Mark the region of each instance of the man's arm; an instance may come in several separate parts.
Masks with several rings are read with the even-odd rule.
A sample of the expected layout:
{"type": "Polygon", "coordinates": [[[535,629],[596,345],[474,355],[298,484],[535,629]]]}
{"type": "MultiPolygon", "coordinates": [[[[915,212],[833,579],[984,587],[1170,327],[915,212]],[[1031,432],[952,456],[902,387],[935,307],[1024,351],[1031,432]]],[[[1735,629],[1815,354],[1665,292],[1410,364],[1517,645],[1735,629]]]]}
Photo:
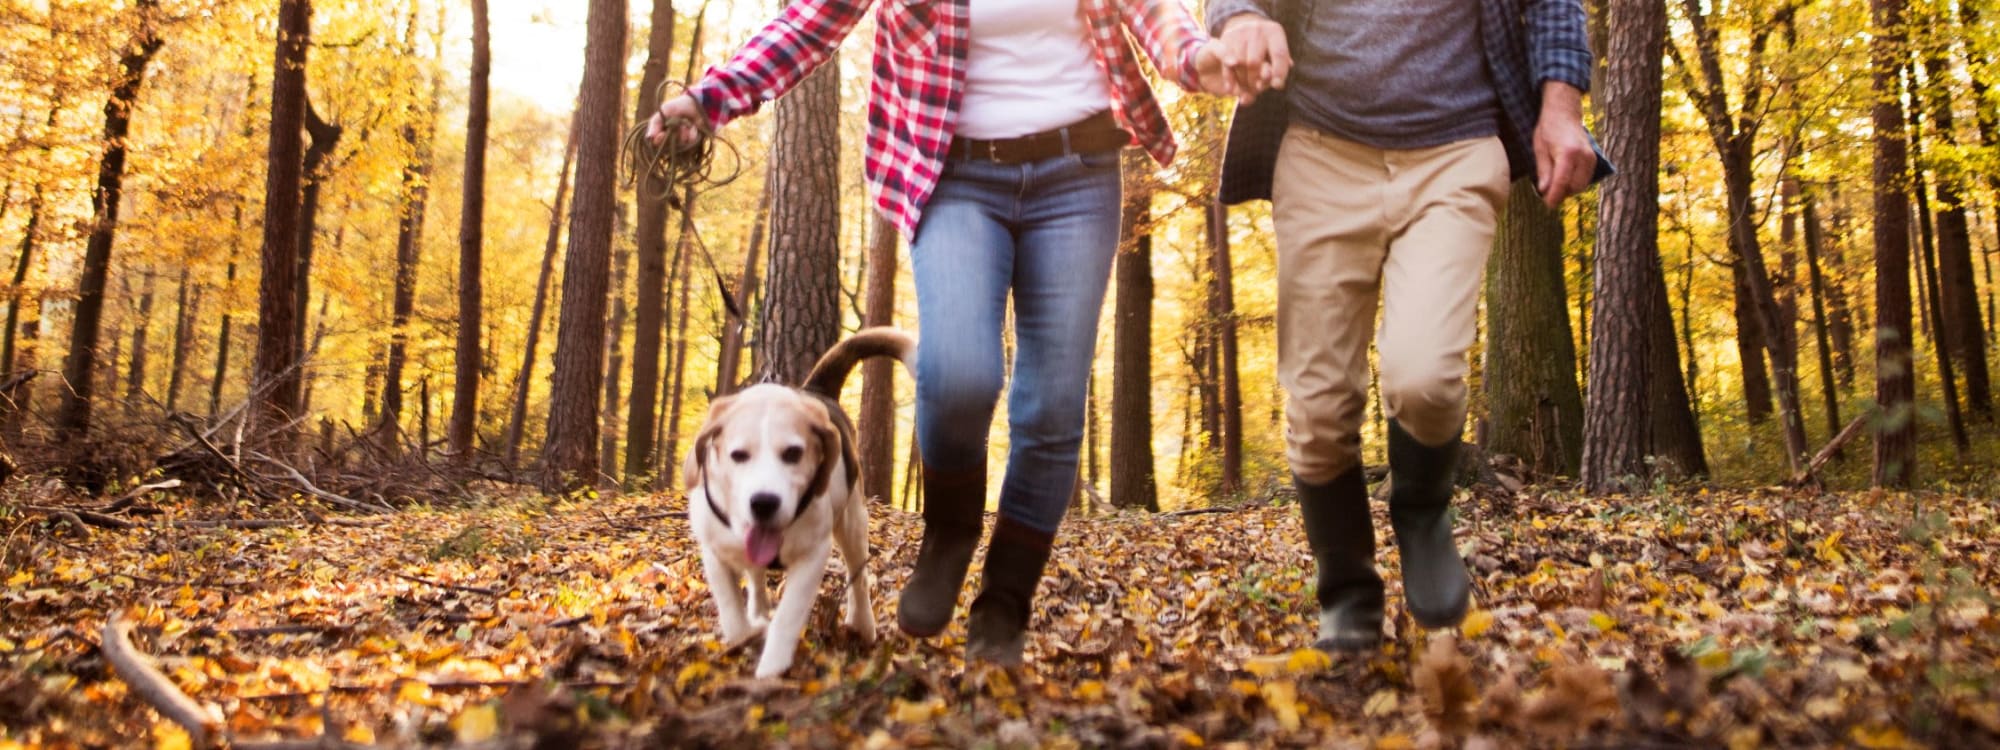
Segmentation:
{"type": "Polygon", "coordinates": [[[1581,93],[1589,91],[1595,62],[1590,47],[1585,9],[1579,0],[1527,0],[1524,15],[1530,70],[1538,86],[1550,81],[1558,81],[1569,85],[1581,93]]]}
{"type": "Polygon", "coordinates": [[[1541,103],[1532,142],[1536,163],[1536,186],[1547,206],[1554,208],[1567,198],[1588,188],[1597,163],[1597,154],[1582,123],[1581,98],[1589,89],[1593,66],[1584,7],[1578,0],[1529,0],[1524,14],[1530,71],[1540,89],[1541,103]]]}

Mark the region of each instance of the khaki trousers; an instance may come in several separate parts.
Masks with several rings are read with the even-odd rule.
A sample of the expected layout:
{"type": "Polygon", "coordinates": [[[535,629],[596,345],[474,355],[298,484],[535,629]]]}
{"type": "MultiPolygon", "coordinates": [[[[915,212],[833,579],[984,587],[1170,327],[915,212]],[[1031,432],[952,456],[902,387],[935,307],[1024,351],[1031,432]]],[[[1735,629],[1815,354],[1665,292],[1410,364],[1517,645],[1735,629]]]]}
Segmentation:
{"type": "Polygon", "coordinates": [[[1294,472],[1304,481],[1323,484],[1360,463],[1360,435],[1369,380],[1368,347],[1376,342],[1384,413],[1422,443],[1439,446],[1461,434],[1467,410],[1467,352],[1474,340],[1483,274],[1498,215],[1509,192],[1509,168],[1503,146],[1495,136],[1414,150],[1384,150],[1352,142],[1312,128],[1293,125],[1282,140],[1274,178],[1274,220],[1280,284],[1278,304],[1279,378],[1287,393],[1287,457],[1294,472]],[[1379,336],[1373,331],[1378,298],[1381,309],[1379,336]]]}

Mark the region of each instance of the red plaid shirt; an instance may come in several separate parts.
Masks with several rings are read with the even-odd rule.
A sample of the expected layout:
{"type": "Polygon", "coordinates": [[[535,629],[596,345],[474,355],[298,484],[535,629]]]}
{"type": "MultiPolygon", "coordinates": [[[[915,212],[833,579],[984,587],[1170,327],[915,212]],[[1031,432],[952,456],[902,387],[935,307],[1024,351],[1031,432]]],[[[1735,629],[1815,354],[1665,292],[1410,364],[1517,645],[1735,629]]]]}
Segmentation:
{"type": "MultiPolygon", "coordinates": [[[[759,30],[731,60],[712,68],[688,91],[716,126],[756,111],[763,103],[784,94],[828,57],[872,4],[879,3],[865,153],[865,174],[877,207],[908,237],[913,235],[923,208],[935,187],[952,137],[965,82],[969,36],[969,0],[793,0],[778,17],[759,30]]],[[[1197,90],[1196,54],[1208,37],[1178,0],[1079,0],[1094,56],[1110,83],[1112,109],[1118,121],[1159,164],[1170,163],[1178,145],[1127,38],[1127,30],[1145,46],[1156,68],[1188,90],[1197,90]]]]}

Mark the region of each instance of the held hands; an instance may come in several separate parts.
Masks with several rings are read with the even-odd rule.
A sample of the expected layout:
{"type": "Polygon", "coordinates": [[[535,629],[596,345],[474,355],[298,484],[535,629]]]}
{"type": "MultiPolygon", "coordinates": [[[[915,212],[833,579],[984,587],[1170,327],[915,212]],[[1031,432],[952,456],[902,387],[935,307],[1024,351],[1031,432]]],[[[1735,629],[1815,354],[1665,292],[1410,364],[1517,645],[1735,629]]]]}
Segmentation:
{"type": "Polygon", "coordinates": [[[1536,187],[1548,208],[1555,209],[1565,199],[1588,188],[1597,164],[1597,158],[1581,119],[1581,91],[1565,82],[1549,81],[1544,84],[1541,114],[1533,136],[1532,145],[1536,162],[1536,187]]]}
{"type": "Polygon", "coordinates": [[[646,130],[646,137],[649,143],[658,146],[671,134],[676,144],[695,144],[701,136],[701,132],[694,123],[706,121],[706,115],[691,96],[680,95],[663,102],[656,113],[649,119],[646,130]],[[677,126],[669,130],[668,121],[677,121],[677,126]]]}
{"type": "Polygon", "coordinates": [[[1228,19],[1223,25],[1220,36],[1204,47],[1196,58],[1204,89],[1210,93],[1238,97],[1239,103],[1247,104],[1266,90],[1283,88],[1292,62],[1283,26],[1257,13],[1242,13],[1228,19]]]}

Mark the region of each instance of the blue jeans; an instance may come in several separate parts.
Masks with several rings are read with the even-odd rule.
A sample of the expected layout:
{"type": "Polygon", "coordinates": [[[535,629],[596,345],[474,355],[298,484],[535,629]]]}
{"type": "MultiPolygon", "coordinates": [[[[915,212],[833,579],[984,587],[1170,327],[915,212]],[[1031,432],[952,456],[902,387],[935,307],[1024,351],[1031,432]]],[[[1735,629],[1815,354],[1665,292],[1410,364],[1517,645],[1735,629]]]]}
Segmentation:
{"type": "Polygon", "coordinates": [[[994,410],[1006,376],[1001,334],[1012,292],[1016,345],[1009,402],[1009,456],[1000,496],[1000,514],[1016,522],[1052,534],[1059,526],[1074,490],[1098,322],[1119,237],[1121,186],[1117,152],[1083,155],[1072,154],[1022,165],[950,159],[917,227],[910,251],[917,296],[920,334],[917,358],[917,439],[925,466],[944,471],[970,470],[985,459],[994,410]]]}

